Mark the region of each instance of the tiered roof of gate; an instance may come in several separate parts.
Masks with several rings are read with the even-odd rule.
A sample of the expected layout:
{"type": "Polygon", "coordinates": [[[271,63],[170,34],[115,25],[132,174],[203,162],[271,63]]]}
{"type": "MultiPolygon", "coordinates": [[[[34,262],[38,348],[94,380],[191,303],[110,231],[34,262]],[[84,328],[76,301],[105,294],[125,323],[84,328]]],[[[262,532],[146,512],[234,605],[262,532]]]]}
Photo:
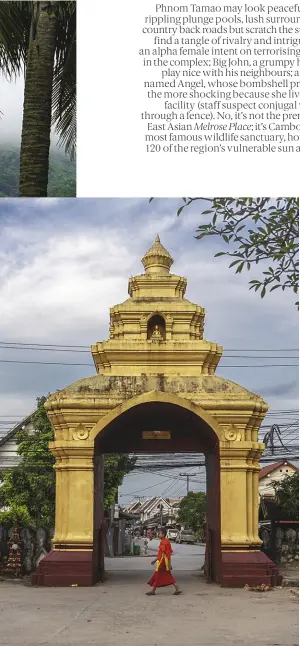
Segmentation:
{"type": "Polygon", "coordinates": [[[205,309],[185,298],[187,283],[186,278],[169,272],[174,260],[161,243],[158,235],[154,243],[142,258],[142,262],[145,269],[144,273],[130,278],[128,288],[129,298],[122,303],[110,308],[110,337],[108,341],[100,342],[92,346],[92,353],[98,374],[125,375],[144,374],[156,374],[162,372],[166,374],[183,374],[191,376],[213,375],[224,350],[219,344],[203,340],[205,309]]]}

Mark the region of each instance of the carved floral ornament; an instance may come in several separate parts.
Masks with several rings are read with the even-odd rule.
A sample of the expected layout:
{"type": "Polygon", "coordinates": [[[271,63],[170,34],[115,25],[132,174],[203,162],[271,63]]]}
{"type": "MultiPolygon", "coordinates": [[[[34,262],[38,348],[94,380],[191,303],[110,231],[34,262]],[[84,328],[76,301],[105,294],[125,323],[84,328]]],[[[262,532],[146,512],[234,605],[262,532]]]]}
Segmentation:
{"type": "Polygon", "coordinates": [[[241,433],[234,424],[232,424],[224,430],[224,437],[226,441],[236,442],[237,441],[241,441],[241,433]]]}
{"type": "Polygon", "coordinates": [[[88,439],[89,435],[89,432],[83,424],[79,424],[73,432],[73,439],[76,440],[84,440],[88,439]]]}

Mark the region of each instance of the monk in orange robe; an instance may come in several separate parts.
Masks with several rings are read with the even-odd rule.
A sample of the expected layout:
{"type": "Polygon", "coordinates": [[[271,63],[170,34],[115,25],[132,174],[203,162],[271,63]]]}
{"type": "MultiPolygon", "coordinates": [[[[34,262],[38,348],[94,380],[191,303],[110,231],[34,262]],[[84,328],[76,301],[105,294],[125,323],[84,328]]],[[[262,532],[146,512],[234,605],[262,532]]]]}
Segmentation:
{"type": "Polygon", "coordinates": [[[149,596],[155,595],[157,587],[165,587],[171,585],[175,586],[175,595],[182,594],[171,572],[172,569],[171,564],[171,556],[173,552],[170,541],[166,537],[166,529],[161,529],[159,533],[160,542],[157,559],[152,562],[152,565],[156,564],[156,568],[154,573],[148,583],[153,589],[145,594],[149,596]]]}

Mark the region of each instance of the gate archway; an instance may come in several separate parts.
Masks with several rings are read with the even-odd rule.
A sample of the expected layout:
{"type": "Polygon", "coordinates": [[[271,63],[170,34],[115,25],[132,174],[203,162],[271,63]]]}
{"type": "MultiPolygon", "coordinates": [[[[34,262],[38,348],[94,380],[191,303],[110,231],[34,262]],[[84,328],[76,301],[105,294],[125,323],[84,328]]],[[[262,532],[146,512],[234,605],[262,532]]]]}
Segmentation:
{"type": "Polygon", "coordinates": [[[277,582],[278,569],[260,550],[261,541],[258,536],[258,484],[259,462],[264,446],[258,440],[258,431],[268,408],[263,399],[239,385],[214,374],[223,352],[222,346],[203,339],[205,309],[185,299],[186,278],[169,273],[173,259],[157,239],[142,260],[146,272],[129,280],[129,299],[110,309],[110,340],[93,345],[91,350],[97,372],[95,376],[83,379],[49,397],[46,407],[56,437],[50,446],[56,460],[56,516],[53,549],[40,563],[31,582],[43,585],[91,585],[99,579],[103,570],[103,555],[101,530],[103,481],[103,454],[107,452],[156,451],[203,451],[206,458],[209,525],[212,539],[211,567],[214,580],[224,585],[273,584],[277,582]],[[168,431],[168,440],[149,439],[144,431],[168,431]],[[149,332],[148,322],[153,318],[164,321],[163,329],[156,322],[149,332]]]}
{"type": "Polygon", "coordinates": [[[104,550],[102,529],[103,525],[103,463],[102,458],[104,453],[133,453],[137,452],[150,453],[196,452],[204,454],[207,474],[207,526],[210,538],[209,567],[211,580],[220,582],[221,552],[220,515],[220,468],[219,437],[221,430],[216,421],[198,406],[177,396],[157,391],[153,391],[126,401],[101,420],[92,430],[91,434],[94,439],[94,463],[95,467],[94,494],[93,576],[95,582],[104,578],[104,550]],[[166,439],[156,439],[150,435],[163,432],[166,439]]]}

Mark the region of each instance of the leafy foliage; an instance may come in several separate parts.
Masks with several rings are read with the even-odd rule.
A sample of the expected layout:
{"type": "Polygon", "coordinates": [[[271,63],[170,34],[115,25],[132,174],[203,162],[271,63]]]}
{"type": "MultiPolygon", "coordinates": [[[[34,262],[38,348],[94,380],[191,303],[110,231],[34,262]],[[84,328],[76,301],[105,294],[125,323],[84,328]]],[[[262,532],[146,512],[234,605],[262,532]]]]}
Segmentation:
{"type": "MultiPolygon", "coordinates": [[[[50,160],[48,190],[48,197],[76,197],[76,165],[65,156],[54,151],[50,153],[50,160]]],[[[5,147],[3,144],[0,148],[0,197],[18,197],[19,193],[19,169],[20,157],[19,150],[13,147],[5,147]]]]}
{"type": "Polygon", "coordinates": [[[203,534],[205,520],[206,508],[206,494],[203,492],[190,492],[180,501],[178,520],[183,526],[189,529],[191,528],[196,534],[203,534]]]}
{"type": "Polygon", "coordinates": [[[32,527],[32,520],[30,516],[26,507],[18,505],[12,504],[9,510],[1,511],[0,509],[0,525],[4,525],[8,527],[12,527],[13,526],[18,525],[22,527],[32,527]]]}
{"type": "Polygon", "coordinates": [[[25,429],[20,430],[17,437],[18,453],[22,458],[19,465],[8,472],[1,473],[2,485],[0,489],[0,506],[4,507],[19,506],[25,507],[34,526],[41,525],[52,526],[54,518],[55,498],[55,475],[53,467],[55,459],[48,449],[48,444],[53,438],[53,432],[45,411],[44,404],[46,397],[37,399],[38,405],[37,410],[33,416],[33,423],[36,432],[29,432],[25,429]]]}
{"type": "Polygon", "coordinates": [[[293,474],[285,476],[285,478],[279,482],[274,481],[272,484],[275,490],[275,497],[277,505],[281,507],[287,514],[289,516],[297,518],[299,517],[299,473],[298,471],[293,474]]]}
{"type": "Polygon", "coordinates": [[[10,80],[24,73],[27,63],[30,36],[35,27],[39,11],[43,9],[42,5],[48,5],[47,10],[56,14],[56,38],[55,43],[52,109],[53,123],[59,136],[61,145],[65,145],[65,150],[73,157],[75,153],[76,141],[76,2],[66,0],[46,3],[21,1],[10,1],[0,2],[0,71],[10,80]]]}
{"type": "Polygon", "coordinates": [[[133,469],[137,458],[132,458],[125,454],[106,454],[104,458],[104,509],[107,510],[115,503],[118,490],[118,488],[122,483],[125,475],[133,469]]]}
{"type": "MultiPolygon", "coordinates": [[[[18,453],[22,458],[20,464],[9,471],[3,471],[0,475],[1,486],[0,491],[0,508],[8,507],[11,514],[20,514],[28,524],[36,527],[42,525],[50,527],[54,525],[55,503],[55,478],[54,465],[55,459],[48,447],[49,441],[53,440],[53,431],[47,416],[44,405],[46,397],[37,398],[38,407],[33,416],[34,433],[23,428],[18,434],[17,440],[18,446],[18,453]]],[[[113,454],[105,456],[104,491],[104,506],[107,510],[115,501],[117,491],[122,482],[125,475],[133,468],[135,461],[126,455],[113,454]]],[[[5,510],[3,514],[9,514],[5,510]]]]}
{"type": "Polygon", "coordinates": [[[227,251],[221,251],[215,254],[215,257],[226,255],[234,259],[229,266],[235,268],[235,273],[240,273],[245,269],[250,270],[253,265],[257,265],[264,261],[269,261],[270,265],[263,270],[261,278],[254,279],[249,282],[250,288],[260,292],[261,298],[265,296],[267,290],[272,291],[279,288],[283,290],[292,289],[294,293],[298,294],[298,273],[299,265],[298,250],[299,228],[299,198],[265,198],[182,198],[183,202],[177,212],[178,217],[188,207],[197,200],[204,200],[210,203],[208,210],[201,211],[202,216],[209,216],[211,222],[200,224],[196,232],[196,239],[202,239],[209,236],[216,236],[220,238],[231,248],[227,251]]]}
{"type": "Polygon", "coordinates": [[[55,60],[52,103],[53,115],[52,122],[56,127],[56,131],[59,136],[60,145],[64,146],[67,153],[70,153],[72,159],[74,158],[76,142],[76,2],[71,1],[56,2],[58,15],[57,26],[55,60]]]}

